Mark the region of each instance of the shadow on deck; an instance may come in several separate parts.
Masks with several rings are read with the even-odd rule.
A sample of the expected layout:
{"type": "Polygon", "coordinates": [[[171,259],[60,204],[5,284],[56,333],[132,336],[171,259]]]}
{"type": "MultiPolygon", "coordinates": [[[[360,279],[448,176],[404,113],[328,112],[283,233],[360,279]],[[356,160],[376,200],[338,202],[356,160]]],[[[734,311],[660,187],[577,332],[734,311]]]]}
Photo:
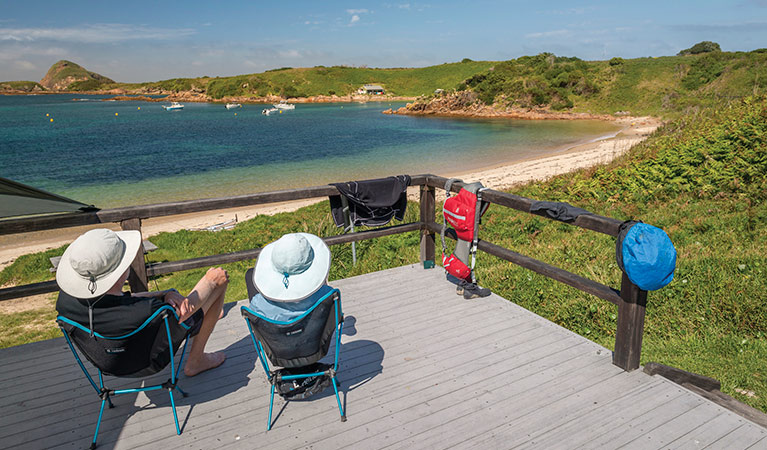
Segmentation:
{"type": "MultiPolygon", "coordinates": [[[[287,403],[275,399],[274,429],[265,432],[269,389],[238,307],[230,303],[207,348],[226,351],[228,359],[222,367],[193,378],[181,377],[179,385],[191,395],[187,398],[176,397],[183,434],[176,437],[167,394],[163,391],[116,396],[114,409],[106,410],[99,437],[99,448],[320,448],[542,448],[767,448],[766,430],[664,379],[638,371],[626,372],[611,364],[611,352],[497,296],[465,301],[444,278],[443,270],[425,270],[413,265],[333,282],[341,291],[346,316],[339,374],[342,401],[347,409],[348,422],[340,423],[333,393],[308,401],[287,403]]],[[[0,448],[86,448],[90,443],[98,410],[98,400],[73,359],[63,338],[0,350],[0,377],[5,387],[0,395],[0,448]]],[[[109,387],[129,386],[123,379],[106,379],[109,387]]]]}

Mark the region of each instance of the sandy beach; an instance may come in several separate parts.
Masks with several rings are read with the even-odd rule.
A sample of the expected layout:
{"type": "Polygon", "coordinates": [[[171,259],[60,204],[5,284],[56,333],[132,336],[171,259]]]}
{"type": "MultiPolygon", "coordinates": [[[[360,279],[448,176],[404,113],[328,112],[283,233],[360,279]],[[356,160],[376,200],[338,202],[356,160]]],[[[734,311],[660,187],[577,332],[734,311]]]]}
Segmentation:
{"type": "MultiPolygon", "coordinates": [[[[535,180],[543,180],[556,175],[599,164],[604,164],[623,154],[650,134],[662,123],[658,120],[650,117],[619,118],[624,128],[613,137],[579,144],[568,148],[556,150],[548,155],[520,161],[514,161],[467,173],[446,173],[438,175],[461,178],[465,181],[479,181],[489,188],[504,189],[535,180]]],[[[234,220],[241,221],[247,220],[259,214],[273,214],[292,211],[325,199],[310,199],[299,201],[165,217],[143,220],[142,227],[144,239],[148,239],[161,232],[172,232],[184,229],[201,229],[234,220]]],[[[102,224],[94,226],[68,228],[0,237],[0,271],[22,255],[59,247],[70,242],[87,229],[106,226],[117,231],[119,224],[102,224]]],[[[417,187],[410,190],[409,196],[417,201],[417,187]]]]}

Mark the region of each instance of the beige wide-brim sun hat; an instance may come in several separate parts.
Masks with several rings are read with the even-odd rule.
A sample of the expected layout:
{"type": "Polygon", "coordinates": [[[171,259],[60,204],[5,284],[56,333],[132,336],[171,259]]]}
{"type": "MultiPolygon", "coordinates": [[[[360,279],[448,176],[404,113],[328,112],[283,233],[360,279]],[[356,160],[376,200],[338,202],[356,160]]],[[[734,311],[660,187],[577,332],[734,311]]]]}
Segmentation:
{"type": "Polygon", "coordinates": [[[87,232],[77,238],[65,251],[59,263],[56,274],[56,280],[61,290],[73,297],[83,299],[91,299],[103,295],[116,283],[130,266],[139,250],[142,240],[140,231],[134,230],[114,232],[108,229],[95,229],[87,232]]]}
{"type": "Polygon", "coordinates": [[[306,233],[293,233],[284,235],[279,239],[265,246],[260,253],[253,274],[253,280],[257,289],[267,300],[279,302],[298,302],[312,295],[327,282],[331,258],[330,250],[323,240],[317,236],[306,233]]]}

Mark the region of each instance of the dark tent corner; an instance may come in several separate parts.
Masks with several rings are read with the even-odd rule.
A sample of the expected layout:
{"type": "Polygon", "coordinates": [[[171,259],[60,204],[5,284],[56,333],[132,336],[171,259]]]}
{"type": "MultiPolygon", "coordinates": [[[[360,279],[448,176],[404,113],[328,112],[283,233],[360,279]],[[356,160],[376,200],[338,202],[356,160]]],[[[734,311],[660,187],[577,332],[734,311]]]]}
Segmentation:
{"type": "Polygon", "coordinates": [[[0,176],[0,220],[12,217],[59,213],[90,212],[100,210],[94,206],[85,204],[56,194],[51,193],[4,178],[0,176]]]}

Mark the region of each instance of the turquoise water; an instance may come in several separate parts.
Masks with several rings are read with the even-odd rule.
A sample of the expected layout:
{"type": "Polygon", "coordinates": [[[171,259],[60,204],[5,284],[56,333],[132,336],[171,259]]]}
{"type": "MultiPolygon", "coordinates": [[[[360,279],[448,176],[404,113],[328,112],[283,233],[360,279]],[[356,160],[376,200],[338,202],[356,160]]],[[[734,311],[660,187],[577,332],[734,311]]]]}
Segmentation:
{"type": "Polygon", "coordinates": [[[298,104],[295,110],[269,116],[260,114],[265,105],[248,105],[229,111],[221,104],[187,103],[182,111],[164,111],[160,103],[103,101],[104,96],[41,95],[37,96],[0,96],[0,172],[2,176],[104,208],[188,199],[214,197],[325,184],[331,182],[380,177],[404,173],[457,173],[553,152],[577,143],[616,133],[616,125],[598,121],[533,121],[498,119],[453,119],[384,115],[381,110],[400,107],[403,103],[368,103],[298,104]]]}

